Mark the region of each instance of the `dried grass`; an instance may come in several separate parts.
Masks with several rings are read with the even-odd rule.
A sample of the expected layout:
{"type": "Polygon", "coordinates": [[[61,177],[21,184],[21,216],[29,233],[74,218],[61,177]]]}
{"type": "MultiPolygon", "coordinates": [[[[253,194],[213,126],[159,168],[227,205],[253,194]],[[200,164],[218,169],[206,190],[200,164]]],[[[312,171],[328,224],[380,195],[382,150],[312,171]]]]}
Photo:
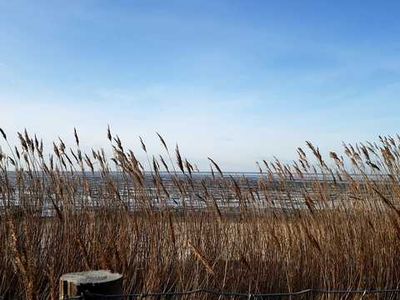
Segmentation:
{"type": "MultiPolygon", "coordinates": [[[[132,151],[124,148],[120,139],[108,127],[107,137],[115,154],[107,159],[104,149],[92,149],[90,154],[82,153],[78,133],[74,129],[75,147],[69,149],[61,139],[53,144],[53,152],[47,156],[43,149],[43,142],[25,132],[18,134],[20,145],[11,148],[4,130],[0,132],[10,151],[0,153],[0,244],[0,294],[9,298],[32,299],[58,299],[58,279],[63,273],[93,269],[108,269],[124,274],[126,292],[154,292],[208,288],[257,293],[294,291],[309,288],[344,289],[400,288],[400,205],[400,149],[399,138],[380,137],[380,144],[370,143],[344,146],[345,157],[331,151],[329,161],[325,161],[317,146],[307,143],[313,158],[300,147],[298,160],[289,165],[277,160],[259,165],[259,176],[255,179],[224,174],[216,162],[210,158],[211,166],[219,173],[202,177],[176,147],[176,167],[162,136],[157,134],[169,158],[169,164],[162,156],[149,158],[147,146],[139,139],[147,157],[147,167],[143,166],[132,151]]],[[[394,295],[379,295],[383,299],[396,299],[394,295]]]]}

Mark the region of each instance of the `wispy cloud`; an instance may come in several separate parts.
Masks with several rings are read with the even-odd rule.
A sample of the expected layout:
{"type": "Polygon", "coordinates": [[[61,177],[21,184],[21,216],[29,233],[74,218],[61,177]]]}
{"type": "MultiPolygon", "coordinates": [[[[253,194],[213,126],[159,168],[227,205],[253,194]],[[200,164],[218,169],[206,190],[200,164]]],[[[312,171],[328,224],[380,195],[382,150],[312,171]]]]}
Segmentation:
{"type": "Polygon", "coordinates": [[[316,142],[324,149],[338,148],[342,140],[356,141],[374,138],[377,134],[392,133],[397,130],[396,122],[400,104],[397,98],[400,91],[400,58],[396,36],[400,23],[396,13],[399,3],[388,1],[382,4],[365,3],[362,8],[350,1],[341,1],[333,3],[307,2],[302,3],[265,1],[235,2],[174,1],[156,6],[147,1],[121,2],[66,2],[54,4],[22,1],[0,2],[0,8],[3,13],[0,23],[0,125],[11,133],[27,127],[50,141],[60,135],[72,141],[73,126],[77,127],[87,145],[101,146],[105,144],[104,132],[108,123],[130,145],[140,150],[137,136],[143,136],[155,153],[161,149],[154,131],[160,131],[173,146],[178,141],[183,151],[203,168],[208,168],[207,156],[212,156],[228,170],[254,170],[256,160],[277,156],[289,160],[295,158],[295,149],[307,139],[316,142]]]}

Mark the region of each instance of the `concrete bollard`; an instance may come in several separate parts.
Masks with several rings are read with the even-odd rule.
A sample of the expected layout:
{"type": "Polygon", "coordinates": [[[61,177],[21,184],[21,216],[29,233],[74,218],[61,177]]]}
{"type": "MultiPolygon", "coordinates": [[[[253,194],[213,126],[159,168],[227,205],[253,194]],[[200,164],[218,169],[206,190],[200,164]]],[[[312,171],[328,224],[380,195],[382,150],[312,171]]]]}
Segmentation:
{"type": "MultiPolygon", "coordinates": [[[[97,271],[92,271],[72,273],[68,273],[61,276],[60,281],[60,300],[84,296],[80,299],[101,299],[101,297],[92,295],[90,294],[107,295],[123,295],[123,290],[122,285],[123,275],[116,273],[112,273],[106,270],[95,270],[97,271]]],[[[111,299],[123,299],[123,297],[114,297],[111,299]]]]}

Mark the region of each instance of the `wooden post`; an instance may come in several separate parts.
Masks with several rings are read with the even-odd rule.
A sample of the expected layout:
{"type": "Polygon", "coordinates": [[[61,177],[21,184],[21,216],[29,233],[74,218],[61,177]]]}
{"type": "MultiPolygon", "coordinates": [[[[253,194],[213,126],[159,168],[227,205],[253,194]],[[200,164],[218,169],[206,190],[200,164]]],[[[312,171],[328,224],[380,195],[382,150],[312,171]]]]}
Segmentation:
{"type": "MultiPolygon", "coordinates": [[[[82,299],[101,299],[101,297],[91,297],[90,294],[113,295],[119,295],[123,294],[122,281],[122,275],[105,270],[98,270],[96,271],[92,271],[72,273],[68,273],[61,276],[60,281],[60,300],[68,299],[74,297],[83,296],[82,299]]],[[[113,297],[112,299],[122,299],[124,297],[118,298],[113,297]]]]}

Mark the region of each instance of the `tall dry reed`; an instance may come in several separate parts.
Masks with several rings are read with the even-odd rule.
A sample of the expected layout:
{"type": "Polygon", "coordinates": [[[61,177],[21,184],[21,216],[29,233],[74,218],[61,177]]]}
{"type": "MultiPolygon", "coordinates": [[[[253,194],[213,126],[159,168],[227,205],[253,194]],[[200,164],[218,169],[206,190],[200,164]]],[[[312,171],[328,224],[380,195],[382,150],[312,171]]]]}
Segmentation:
{"type": "MultiPolygon", "coordinates": [[[[78,133],[74,130],[75,144],[71,148],[60,139],[54,143],[52,152],[45,151],[42,141],[26,132],[18,133],[19,145],[9,145],[5,131],[1,130],[3,150],[0,154],[0,244],[0,297],[26,299],[58,299],[58,278],[64,273],[96,269],[109,269],[123,274],[125,292],[145,292],[181,291],[202,288],[258,293],[295,291],[308,288],[345,289],[400,288],[400,205],[400,138],[380,137],[378,142],[344,146],[343,156],[332,152],[328,161],[313,144],[307,142],[307,150],[298,148],[299,159],[288,165],[279,160],[257,163],[259,174],[254,177],[225,174],[215,161],[210,158],[211,172],[207,175],[199,174],[197,167],[186,159],[176,146],[174,159],[164,138],[158,135],[166,152],[158,157],[151,157],[142,138],[141,143],[146,155],[145,162],[138,161],[137,154],[124,147],[119,137],[108,128],[107,136],[114,154],[108,158],[103,149],[93,149],[89,154],[81,151],[78,133]]],[[[381,294],[380,299],[396,299],[394,294],[381,294]]],[[[212,297],[196,295],[196,299],[208,299],[212,297]]]]}

